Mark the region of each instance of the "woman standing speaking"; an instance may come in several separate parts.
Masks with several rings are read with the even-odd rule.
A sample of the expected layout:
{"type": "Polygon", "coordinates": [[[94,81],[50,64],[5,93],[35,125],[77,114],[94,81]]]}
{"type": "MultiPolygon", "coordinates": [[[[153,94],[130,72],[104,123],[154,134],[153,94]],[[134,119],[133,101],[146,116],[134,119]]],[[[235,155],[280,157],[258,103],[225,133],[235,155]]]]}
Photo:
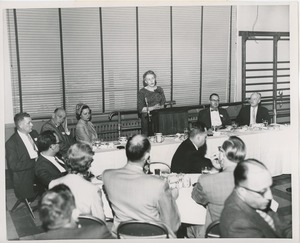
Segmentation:
{"type": "Polygon", "coordinates": [[[153,133],[151,123],[153,118],[151,114],[151,111],[158,109],[164,108],[164,105],[166,101],[163,89],[159,86],[157,86],[156,78],[156,74],[152,71],[150,70],[146,72],[145,72],[143,76],[143,81],[144,87],[139,91],[138,96],[138,111],[140,115],[141,121],[141,133],[147,135],[145,136],[153,135],[153,133]]]}

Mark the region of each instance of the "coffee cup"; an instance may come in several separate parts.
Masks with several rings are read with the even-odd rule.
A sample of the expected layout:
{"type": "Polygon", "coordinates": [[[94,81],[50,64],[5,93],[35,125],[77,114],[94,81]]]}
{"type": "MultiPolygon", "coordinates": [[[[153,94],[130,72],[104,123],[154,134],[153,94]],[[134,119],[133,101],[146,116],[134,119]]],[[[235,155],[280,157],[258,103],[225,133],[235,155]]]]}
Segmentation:
{"type": "Polygon", "coordinates": [[[158,143],[160,143],[164,141],[164,135],[163,137],[162,133],[155,133],[155,141],[158,143]]]}

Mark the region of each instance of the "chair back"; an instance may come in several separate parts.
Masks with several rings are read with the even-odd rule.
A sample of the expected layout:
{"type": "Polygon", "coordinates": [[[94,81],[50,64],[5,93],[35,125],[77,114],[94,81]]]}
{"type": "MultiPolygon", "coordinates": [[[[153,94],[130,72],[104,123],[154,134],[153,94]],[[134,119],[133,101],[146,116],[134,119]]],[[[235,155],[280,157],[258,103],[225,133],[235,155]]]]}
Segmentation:
{"type": "Polygon", "coordinates": [[[170,166],[165,163],[161,162],[151,162],[149,165],[149,169],[152,174],[154,174],[155,170],[156,169],[160,169],[161,172],[166,173],[170,173],[171,171],[170,166]]]}
{"type": "Polygon", "coordinates": [[[117,230],[117,238],[120,239],[132,239],[136,238],[151,239],[160,239],[169,238],[169,236],[167,228],[162,224],[157,222],[153,222],[131,221],[127,221],[125,222],[121,222],[118,227],[117,230]]]}
{"type": "Polygon", "coordinates": [[[207,227],[205,235],[205,238],[220,238],[220,231],[219,226],[220,222],[221,221],[218,220],[214,221],[207,227]]]}
{"type": "Polygon", "coordinates": [[[105,225],[107,224],[100,219],[95,217],[94,217],[90,215],[81,215],[79,217],[78,216],[79,224],[83,226],[83,227],[85,226],[98,224],[96,225],[105,225]]]}

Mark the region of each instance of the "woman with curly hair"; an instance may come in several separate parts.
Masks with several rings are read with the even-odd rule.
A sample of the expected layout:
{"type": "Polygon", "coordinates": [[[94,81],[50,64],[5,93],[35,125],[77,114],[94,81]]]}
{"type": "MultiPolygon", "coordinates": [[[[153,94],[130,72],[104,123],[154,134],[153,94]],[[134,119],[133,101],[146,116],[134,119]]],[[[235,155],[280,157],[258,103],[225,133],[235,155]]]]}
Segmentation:
{"type": "Polygon", "coordinates": [[[94,153],[91,146],[85,143],[76,143],[70,147],[67,153],[65,160],[66,167],[68,174],[60,178],[54,180],[49,183],[49,189],[59,184],[64,184],[68,186],[72,192],[75,198],[77,209],[83,214],[89,214],[102,220],[105,221],[105,218],[103,208],[102,196],[101,189],[97,186],[93,184],[88,180],[90,174],[89,169],[93,161],[93,157],[94,153]]]}

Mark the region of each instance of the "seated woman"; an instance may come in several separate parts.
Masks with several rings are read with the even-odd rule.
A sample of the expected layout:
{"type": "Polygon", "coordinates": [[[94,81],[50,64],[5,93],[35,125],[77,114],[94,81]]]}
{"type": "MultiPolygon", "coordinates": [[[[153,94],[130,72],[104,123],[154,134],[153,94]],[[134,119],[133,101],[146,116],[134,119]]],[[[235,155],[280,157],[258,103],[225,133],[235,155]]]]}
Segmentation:
{"type": "Polygon", "coordinates": [[[166,101],[166,100],[163,89],[159,86],[157,86],[156,78],[156,74],[152,71],[150,70],[146,72],[145,72],[143,76],[143,83],[144,87],[139,91],[138,96],[138,112],[140,113],[141,121],[141,125],[142,129],[141,133],[147,136],[152,135],[153,131],[148,131],[148,123],[151,118],[150,116],[150,112],[154,110],[163,108],[166,101]]]}
{"type": "Polygon", "coordinates": [[[76,126],[76,141],[79,142],[86,142],[90,144],[92,144],[93,141],[98,138],[98,136],[95,128],[93,124],[90,120],[91,120],[91,110],[88,105],[80,103],[76,105],[76,117],[78,121],[78,122],[76,126]]]}
{"type": "Polygon", "coordinates": [[[96,224],[85,225],[83,228],[78,222],[78,213],[76,213],[75,200],[70,190],[67,186],[61,184],[56,186],[44,193],[39,202],[39,214],[42,226],[47,232],[39,235],[34,239],[40,240],[63,239],[94,239],[113,238],[111,234],[106,225],[94,225],[96,224]]]}
{"type": "Polygon", "coordinates": [[[76,143],[70,147],[67,153],[67,157],[65,159],[66,168],[68,172],[68,174],[64,176],[57,179],[53,180],[49,183],[49,189],[59,184],[64,184],[68,186],[72,192],[74,196],[76,201],[76,205],[81,214],[89,214],[102,220],[105,221],[102,198],[101,188],[93,184],[89,180],[85,179],[89,173],[89,169],[93,160],[94,153],[92,150],[91,146],[85,143],[76,143]]]}

